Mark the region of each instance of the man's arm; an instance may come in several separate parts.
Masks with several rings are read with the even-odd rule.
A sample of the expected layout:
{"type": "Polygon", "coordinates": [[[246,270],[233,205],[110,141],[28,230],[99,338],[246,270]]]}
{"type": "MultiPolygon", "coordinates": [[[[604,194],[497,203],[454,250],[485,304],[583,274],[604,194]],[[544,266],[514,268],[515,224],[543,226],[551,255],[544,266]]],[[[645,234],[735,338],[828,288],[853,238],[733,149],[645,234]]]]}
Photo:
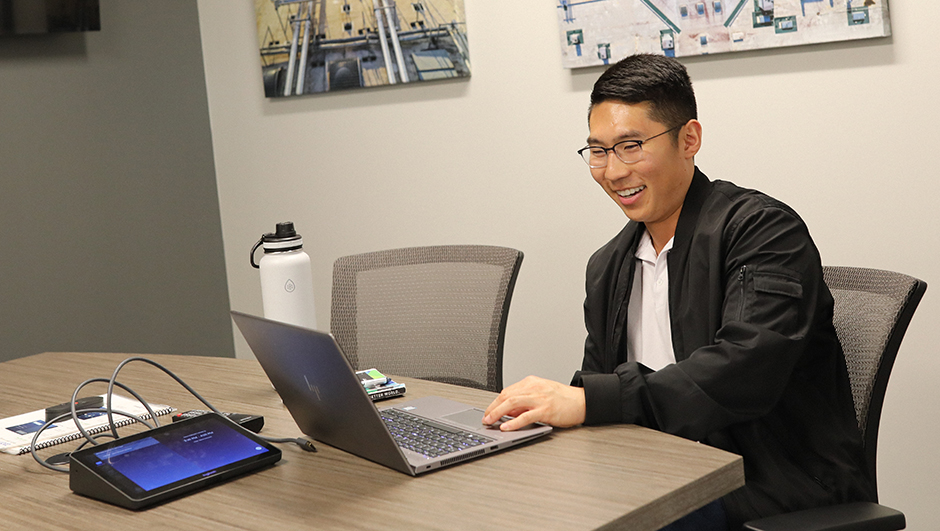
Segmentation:
{"type": "MultiPolygon", "coordinates": [[[[542,422],[557,427],[569,427],[585,422],[585,391],[580,387],[570,386],[532,376],[504,389],[497,399],[487,408],[483,424],[493,424],[505,415],[517,417],[512,421],[499,425],[502,430],[511,430],[520,428],[532,422],[542,422]]],[[[588,333],[585,348],[584,360],[585,368],[595,371],[603,371],[600,345],[595,344],[593,338],[604,338],[605,331],[591,325],[594,323],[604,323],[602,319],[586,319],[588,333]]],[[[616,275],[619,270],[621,259],[611,260],[603,251],[597,251],[589,261],[588,270],[593,268],[592,264],[601,264],[596,267],[609,267],[614,271],[608,273],[616,275]]],[[[629,224],[614,240],[634,238],[636,230],[633,224],[629,224]]],[[[587,292],[599,290],[592,283],[602,282],[600,279],[588,277],[585,282],[587,292]]],[[[592,312],[586,304],[585,309],[586,316],[592,312]]],[[[611,372],[615,365],[610,363],[607,373],[611,372]]],[[[614,243],[610,248],[618,248],[619,244],[614,243]]]]}

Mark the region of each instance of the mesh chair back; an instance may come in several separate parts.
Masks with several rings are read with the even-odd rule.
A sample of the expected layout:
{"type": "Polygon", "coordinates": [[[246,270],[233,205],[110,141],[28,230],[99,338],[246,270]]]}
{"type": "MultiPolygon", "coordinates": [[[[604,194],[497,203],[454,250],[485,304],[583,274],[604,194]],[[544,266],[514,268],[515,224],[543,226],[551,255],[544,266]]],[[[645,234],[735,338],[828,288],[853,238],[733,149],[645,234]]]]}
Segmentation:
{"type": "Polygon", "coordinates": [[[834,324],[845,355],[859,426],[863,436],[867,463],[871,477],[875,480],[878,429],[883,402],[889,376],[901,342],[912,316],[926,289],[926,282],[903,274],[887,271],[862,268],[835,266],[823,266],[824,280],[835,298],[834,324]]]}
{"type": "Polygon", "coordinates": [[[455,245],[395,249],[342,257],[334,262],[331,314],[331,330],[353,367],[360,370],[374,367],[387,374],[415,377],[498,392],[502,390],[502,366],[503,342],[511,297],[523,254],[515,249],[490,246],[455,245]]]}

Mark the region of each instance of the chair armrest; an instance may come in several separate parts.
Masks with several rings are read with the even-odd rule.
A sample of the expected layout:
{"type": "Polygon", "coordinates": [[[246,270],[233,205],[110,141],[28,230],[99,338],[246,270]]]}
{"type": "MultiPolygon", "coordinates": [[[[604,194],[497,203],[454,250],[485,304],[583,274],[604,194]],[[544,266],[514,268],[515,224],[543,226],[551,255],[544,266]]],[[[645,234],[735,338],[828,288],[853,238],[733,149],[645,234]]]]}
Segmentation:
{"type": "Polygon", "coordinates": [[[746,523],[745,529],[753,531],[894,531],[903,529],[907,526],[903,513],[875,503],[857,502],[810,509],[770,517],[746,523]]]}

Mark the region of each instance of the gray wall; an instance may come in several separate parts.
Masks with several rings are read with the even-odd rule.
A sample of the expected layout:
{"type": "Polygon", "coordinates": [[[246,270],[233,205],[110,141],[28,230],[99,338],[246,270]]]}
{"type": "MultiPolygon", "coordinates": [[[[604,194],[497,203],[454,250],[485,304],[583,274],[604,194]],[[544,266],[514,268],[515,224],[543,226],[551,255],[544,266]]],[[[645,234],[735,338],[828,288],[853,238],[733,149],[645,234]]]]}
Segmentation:
{"type": "Polygon", "coordinates": [[[196,2],[192,0],[141,2],[101,0],[101,32],[0,38],[0,361],[51,350],[135,352],[234,356],[215,175],[196,2]]]}

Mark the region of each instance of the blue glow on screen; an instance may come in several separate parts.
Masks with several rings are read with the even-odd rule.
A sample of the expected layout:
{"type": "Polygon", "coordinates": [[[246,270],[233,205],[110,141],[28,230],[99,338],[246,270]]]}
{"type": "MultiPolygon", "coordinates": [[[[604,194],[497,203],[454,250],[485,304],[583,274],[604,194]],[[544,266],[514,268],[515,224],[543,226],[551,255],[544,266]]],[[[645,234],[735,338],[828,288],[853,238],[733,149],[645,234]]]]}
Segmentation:
{"type": "Polygon", "coordinates": [[[224,426],[216,425],[208,428],[202,423],[194,425],[192,432],[182,433],[169,432],[153,437],[148,437],[96,453],[99,460],[96,465],[109,465],[146,491],[152,490],[195,475],[211,476],[219,468],[244,459],[267,452],[268,450],[241,434],[224,426]]]}

